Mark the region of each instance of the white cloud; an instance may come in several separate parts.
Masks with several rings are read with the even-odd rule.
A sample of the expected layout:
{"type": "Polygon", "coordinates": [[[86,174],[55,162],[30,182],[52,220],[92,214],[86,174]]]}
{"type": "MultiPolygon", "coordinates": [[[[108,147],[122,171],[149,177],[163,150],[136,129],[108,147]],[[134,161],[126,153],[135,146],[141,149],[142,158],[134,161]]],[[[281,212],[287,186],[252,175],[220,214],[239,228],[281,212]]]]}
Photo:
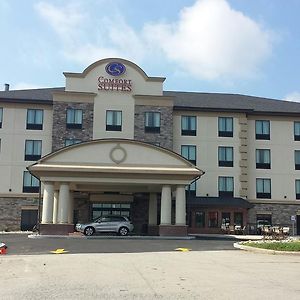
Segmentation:
{"type": "Polygon", "coordinates": [[[103,17],[99,16],[97,20],[90,17],[92,12],[88,13],[88,6],[83,6],[83,2],[71,2],[65,7],[59,7],[49,3],[41,2],[36,5],[36,9],[43,19],[47,21],[61,39],[63,47],[62,51],[66,58],[84,65],[105,57],[122,57],[140,63],[144,60],[167,60],[175,63],[175,70],[182,72],[199,79],[214,80],[227,80],[256,77],[262,64],[272,53],[273,38],[274,34],[264,28],[259,24],[239,11],[233,9],[226,0],[197,0],[193,6],[183,8],[176,23],[146,23],[139,31],[128,25],[120,13],[115,13],[103,17]]]}
{"type": "Polygon", "coordinates": [[[177,63],[183,69],[187,72],[197,77],[207,79],[219,79],[226,78],[227,76],[235,78],[244,77],[251,77],[255,75],[261,63],[271,54],[272,46],[272,34],[264,29],[256,22],[240,12],[233,9],[229,5],[225,0],[198,0],[193,6],[184,8],[181,12],[178,22],[170,24],[164,23],[146,25],[145,32],[149,40],[159,45],[169,60],[177,63]]]}
{"type": "Polygon", "coordinates": [[[128,26],[121,15],[116,15],[110,18],[105,17],[95,20],[91,20],[83,5],[78,2],[70,2],[68,6],[64,7],[57,7],[52,4],[44,2],[40,2],[35,7],[40,16],[47,21],[62,40],[63,49],[63,53],[66,58],[84,65],[88,64],[105,57],[121,57],[131,59],[136,61],[142,59],[144,53],[143,44],[134,29],[128,26]]]}
{"type": "Polygon", "coordinates": [[[300,102],[300,92],[293,92],[289,94],[283,99],[287,101],[300,102]]]}
{"type": "Polygon", "coordinates": [[[69,2],[67,6],[63,7],[56,7],[52,4],[45,2],[40,2],[34,7],[38,12],[51,26],[63,39],[73,37],[79,29],[81,24],[85,21],[86,16],[80,9],[79,5],[73,2],[69,2]]]}

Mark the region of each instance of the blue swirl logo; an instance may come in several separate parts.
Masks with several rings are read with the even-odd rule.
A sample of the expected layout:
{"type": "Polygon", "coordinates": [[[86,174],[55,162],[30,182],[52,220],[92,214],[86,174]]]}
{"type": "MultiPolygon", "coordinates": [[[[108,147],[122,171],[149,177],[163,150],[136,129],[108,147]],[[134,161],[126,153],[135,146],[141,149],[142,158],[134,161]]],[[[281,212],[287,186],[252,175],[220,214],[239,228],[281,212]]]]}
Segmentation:
{"type": "Polygon", "coordinates": [[[125,65],[121,63],[117,62],[111,62],[106,65],[105,69],[108,74],[114,76],[119,76],[125,73],[126,69],[125,65]]]}

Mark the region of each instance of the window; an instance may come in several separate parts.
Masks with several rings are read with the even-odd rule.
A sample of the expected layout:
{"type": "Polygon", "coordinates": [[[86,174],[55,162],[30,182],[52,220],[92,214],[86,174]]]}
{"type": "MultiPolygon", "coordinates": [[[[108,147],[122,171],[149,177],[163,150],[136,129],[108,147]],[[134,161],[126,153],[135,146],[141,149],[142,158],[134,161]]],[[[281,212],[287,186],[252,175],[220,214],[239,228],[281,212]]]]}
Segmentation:
{"type": "Polygon", "coordinates": [[[24,171],[23,176],[23,192],[26,193],[38,193],[39,191],[39,180],[33,176],[27,171],[24,171]]]}
{"type": "Polygon", "coordinates": [[[94,220],[99,217],[107,216],[108,215],[123,216],[130,217],[131,205],[130,203],[93,203],[92,206],[92,216],[93,220],[94,220]]]}
{"type": "Polygon", "coordinates": [[[231,219],[231,216],[230,212],[222,212],[221,219],[221,224],[225,226],[229,226],[231,222],[230,223],[231,219]]]}
{"type": "Polygon", "coordinates": [[[182,145],[181,148],[181,155],[195,165],[196,165],[196,146],[192,145],[182,145]]]}
{"type": "Polygon", "coordinates": [[[233,167],[233,147],[228,147],[220,146],[218,149],[218,154],[219,166],[222,167],[233,167]]]}
{"type": "Polygon", "coordinates": [[[40,140],[26,140],[25,143],[25,161],[35,161],[41,158],[42,148],[42,141],[40,140]]]}
{"type": "Polygon", "coordinates": [[[160,133],[160,113],[158,112],[146,112],[145,115],[145,132],[148,133],[160,133]]]}
{"type": "Polygon", "coordinates": [[[296,199],[300,199],[300,180],[298,179],[299,180],[295,180],[295,185],[296,195],[296,199]]]}
{"type": "Polygon", "coordinates": [[[259,140],[270,140],[270,121],[266,120],[256,120],[255,125],[256,139],[259,140]]]}
{"type": "Polygon", "coordinates": [[[208,212],[208,227],[210,228],[214,228],[218,227],[218,212],[214,212],[214,211],[212,212],[208,212]]]}
{"type": "Polygon", "coordinates": [[[110,110],[106,112],[106,130],[109,131],[121,131],[122,129],[122,112],[120,111],[114,111],[110,110]]]}
{"type": "Polygon", "coordinates": [[[2,128],[3,114],[3,109],[4,108],[0,107],[0,128],[2,128]]]}
{"type": "Polygon", "coordinates": [[[234,225],[241,226],[243,226],[243,213],[241,212],[234,212],[234,225]]]}
{"type": "Polygon", "coordinates": [[[219,179],[219,197],[233,197],[234,187],[234,178],[232,177],[226,177],[220,176],[219,179]]]}
{"type": "Polygon", "coordinates": [[[27,120],[26,129],[35,130],[42,130],[43,128],[43,110],[37,109],[28,109],[27,112],[27,120]]]}
{"type": "Polygon", "coordinates": [[[67,109],[67,122],[66,127],[69,129],[81,129],[82,127],[82,121],[83,111],[80,109],[67,109]]]}
{"type": "Polygon", "coordinates": [[[261,198],[270,199],[271,197],[271,179],[256,178],[256,196],[257,198],[261,198]]]}
{"type": "Polygon", "coordinates": [[[300,150],[295,150],[295,170],[300,170],[300,150]]]}
{"type": "Polygon", "coordinates": [[[296,141],[300,141],[300,122],[294,122],[294,140],[296,141]]]}
{"type": "Polygon", "coordinates": [[[218,120],[218,136],[221,137],[233,137],[233,118],[231,117],[219,117],[218,120]]]}
{"type": "Polygon", "coordinates": [[[195,227],[200,228],[204,228],[205,226],[205,212],[203,211],[196,211],[195,214],[195,227]]]}
{"type": "Polygon", "coordinates": [[[65,146],[68,146],[80,143],[83,142],[79,139],[65,139],[65,146]]]}
{"type": "Polygon", "coordinates": [[[269,149],[256,149],[256,168],[259,169],[269,169],[271,168],[270,151],[269,149]]]}
{"type": "Polygon", "coordinates": [[[181,135],[186,136],[196,136],[196,127],[197,125],[196,120],[197,122],[196,116],[182,116],[181,119],[181,135]]]}
{"type": "Polygon", "coordinates": [[[261,234],[263,229],[267,227],[273,226],[272,225],[272,215],[270,214],[257,214],[256,217],[256,224],[257,234],[261,234]]]}
{"type": "Polygon", "coordinates": [[[185,191],[186,189],[187,195],[188,196],[195,196],[196,194],[196,183],[195,181],[190,184],[191,185],[186,186],[185,191]]]}

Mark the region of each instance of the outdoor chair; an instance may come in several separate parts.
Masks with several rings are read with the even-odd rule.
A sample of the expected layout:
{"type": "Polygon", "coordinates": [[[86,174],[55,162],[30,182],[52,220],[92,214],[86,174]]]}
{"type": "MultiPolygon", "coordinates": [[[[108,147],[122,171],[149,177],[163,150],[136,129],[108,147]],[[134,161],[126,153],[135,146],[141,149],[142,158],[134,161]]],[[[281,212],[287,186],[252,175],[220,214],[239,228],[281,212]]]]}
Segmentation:
{"type": "Polygon", "coordinates": [[[230,225],[229,228],[229,233],[231,234],[235,234],[235,227],[232,225],[230,225]]]}
{"type": "Polygon", "coordinates": [[[285,237],[289,236],[290,232],[290,228],[288,227],[283,227],[282,230],[284,238],[285,237]]]}

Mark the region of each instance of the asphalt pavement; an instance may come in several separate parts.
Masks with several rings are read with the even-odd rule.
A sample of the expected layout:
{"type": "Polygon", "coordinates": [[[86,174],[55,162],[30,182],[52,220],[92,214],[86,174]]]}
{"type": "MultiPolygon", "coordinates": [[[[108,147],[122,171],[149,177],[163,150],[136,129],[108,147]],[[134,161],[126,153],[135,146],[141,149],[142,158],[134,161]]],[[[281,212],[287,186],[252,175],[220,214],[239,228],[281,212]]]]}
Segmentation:
{"type": "Polygon", "coordinates": [[[70,253],[132,253],[155,252],[166,252],[173,251],[178,248],[184,248],[189,249],[192,251],[209,251],[230,250],[234,250],[233,245],[235,239],[228,239],[205,237],[200,237],[191,240],[149,239],[144,238],[136,239],[123,239],[125,238],[116,239],[101,237],[101,239],[93,238],[86,239],[85,237],[81,238],[57,238],[53,237],[41,238],[36,238],[32,239],[28,238],[28,234],[0,234],[0,242],[5,243],[8,247],[7,255],[33,255],[48,254],[57,249],[64,249],[70,253]]]}

